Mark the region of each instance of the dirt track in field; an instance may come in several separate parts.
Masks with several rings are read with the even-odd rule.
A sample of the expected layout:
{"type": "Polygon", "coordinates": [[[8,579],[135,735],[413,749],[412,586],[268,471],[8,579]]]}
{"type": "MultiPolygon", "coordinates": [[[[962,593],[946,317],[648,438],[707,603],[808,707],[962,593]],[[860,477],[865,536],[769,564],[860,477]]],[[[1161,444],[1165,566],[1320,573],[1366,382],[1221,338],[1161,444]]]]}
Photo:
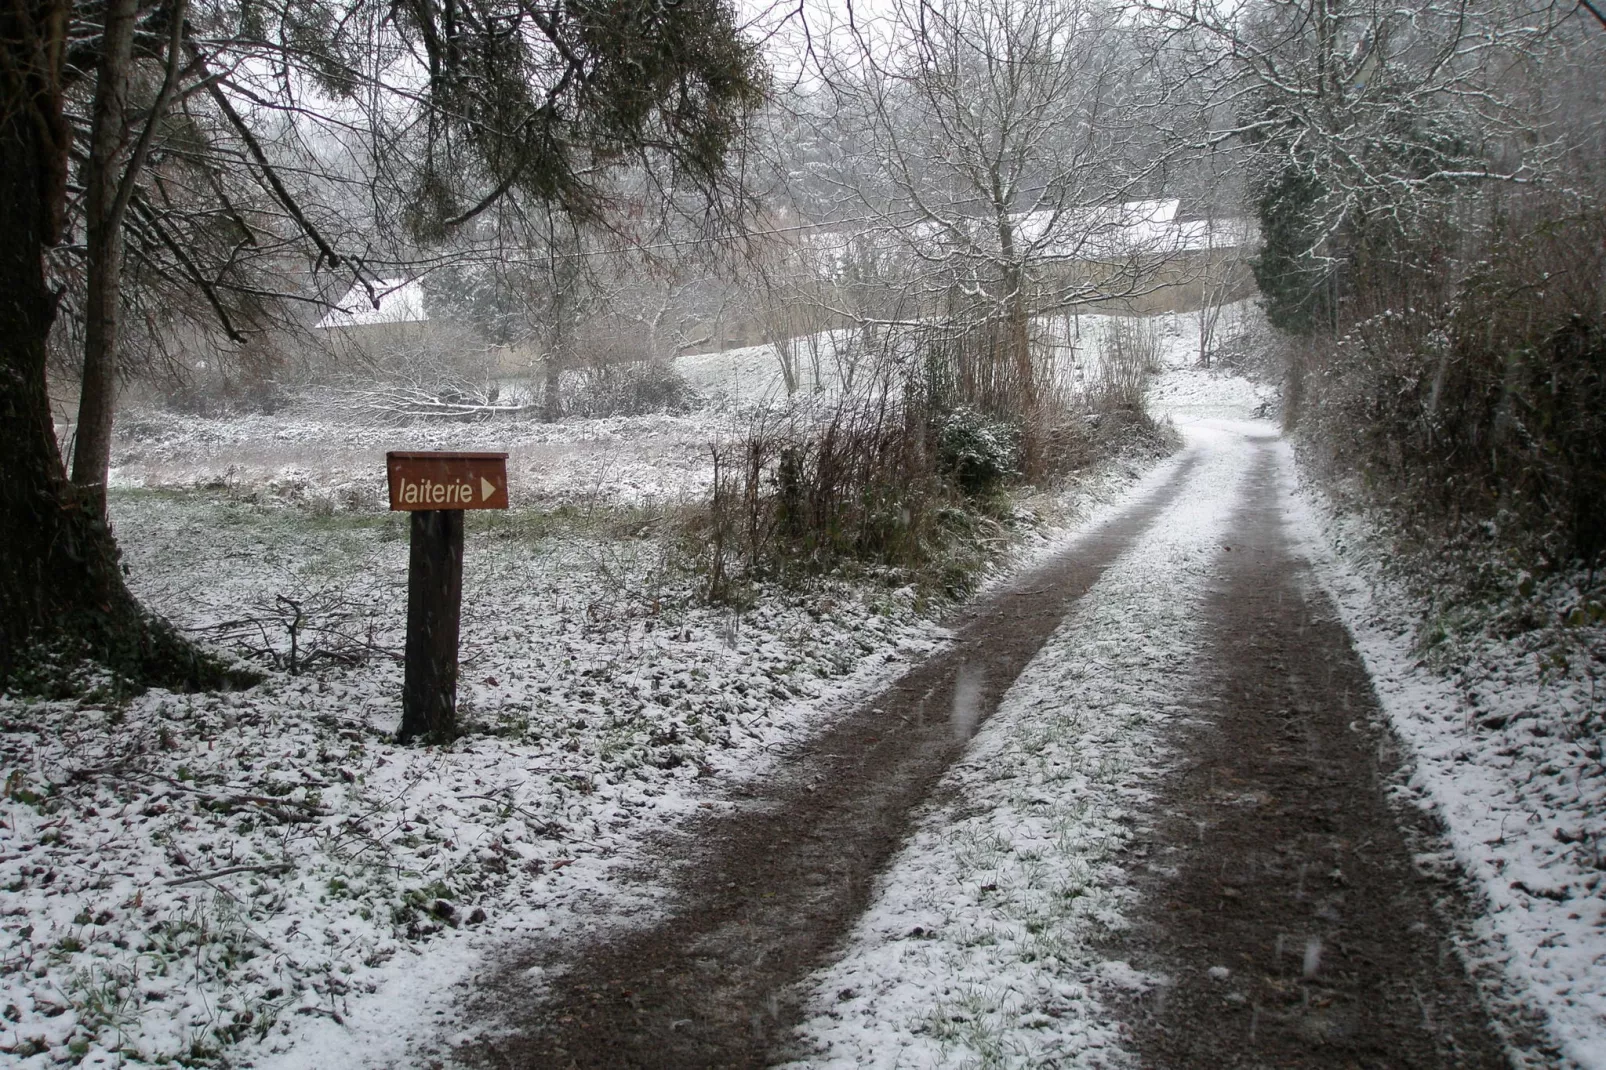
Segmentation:
{"type": "Polygon", "coordinates": [[[1156,834],[1147,851],[1152,877],[1138,882],[1146,894],[1128,940],[1110,953],[1172,980],[1125,1007],[1144,1067],[1487,1068],[1506,1066],[1506,1056],[1445,929],[1458,906],[1454,889],[1415,868],[1409,839],[1428,834],[1388,804],[1384,791],[1398,769],[1398,754],[1365,671],[1332,605],[1314,584],[1308,565],[1290,553],[1279,517],[1281,489],[1270,448],[1261,446],[1203,613],[1211,625],[1211,655],[1195,705],[1196,719],[1174,743],[1186,758],[1160,786],[1156,834]]]}
{"type": "Polygon", "coordinates": [[[510,958],[489,984],[481,1017],[500,1020],[513,1032],[460,1050],[457,1057],[487,1067],[630,1067],[695,1068],[763,1066],[797,1019],[797,998],[791,987],[822,961],[868,903],[874,876],[900,844],[909,814],[963,747],[950,721],[959,678],[979,684],[978,724],[994,711],[1003,693],[1063,618],[1068,607],[1184,487],[1194,462],[1186,458],[1155,492],[1077,542],[1072,550],[973,606],[952,622],[955,641],[817,738],[792,761],[788,776],[755,789],[732,814],[707,818],[676,844],[696,844],[673,915],[663,923],[588,952],[538,1000],[526,978],[530,967],[558,965],[562,952],[540,948],[510,958]]]}
{"type": "MultiPolygon", "coordinates": [[[[1153,839],[1131,859],[1145,902],[1125,942],[1108,953],[1175,982],[1111,1005],[1128,1023],[1144,1067],[1494,1067],[1506,1064],[1500,1044],[1446,934],[1456,892],[1415,872],[1410,837],[1383,793],[1397,765],[1368,680],[1343,628],[1284,541],[1274,460],[1262,444],[1206,611],[1212,656],[1175,745],[1186,758],[1159,785],[1153,839]]],[[[911,815],[962,747],[949,720],[958,681],[978,680],[983,721],[1077,599],[1186,486],[1195,461],[1186,458],[1165,484],[1049,563],[954,620],[955,642],[807,745],[780,779],[753,788],[734,808],[664,842],[685,858],[667,919],[586,950],[534,944],[507,957],[481,987],[469,1018],[496,1026],[454,1056],[480,1067],[760,1067],[783,1056],[801,1008],[797,983],[825,961],[869,902],[875,876],[900,845],[911,815]],[[535,965],[557,978],[541,991],[528,978],[535,965]]]]}

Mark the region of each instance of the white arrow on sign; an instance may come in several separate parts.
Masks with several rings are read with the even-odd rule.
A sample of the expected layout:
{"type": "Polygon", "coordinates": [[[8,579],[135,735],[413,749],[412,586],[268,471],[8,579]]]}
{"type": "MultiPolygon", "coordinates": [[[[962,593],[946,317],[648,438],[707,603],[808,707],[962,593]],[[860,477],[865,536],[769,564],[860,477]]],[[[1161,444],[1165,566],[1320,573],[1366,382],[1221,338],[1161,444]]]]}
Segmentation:
{"type": "Polygon", "coordinates": [[[481,481],[482,501],[489,500],[495,492],[496,486],[482,476],[481,481]]]}

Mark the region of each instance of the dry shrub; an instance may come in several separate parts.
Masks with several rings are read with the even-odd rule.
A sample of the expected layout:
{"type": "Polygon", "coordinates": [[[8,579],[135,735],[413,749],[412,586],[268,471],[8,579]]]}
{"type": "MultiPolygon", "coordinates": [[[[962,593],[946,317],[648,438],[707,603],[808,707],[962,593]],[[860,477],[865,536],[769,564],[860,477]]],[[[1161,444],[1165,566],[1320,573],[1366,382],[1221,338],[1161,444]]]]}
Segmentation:
{"type": "Polygon", "coordinates": [[[965,405],[995,417],[1018,419],[1033,409],[1044,387],[1047,370],[1041,352],[1030,352],[1030,359],[1021,360],[1022,347],[1031,347],[1031,337],[1003,319],[991,318],[975,322],[951,321],[916,324],[904,327],[893,343],[920,361],[924,390],[929,404],[936,408],[965,405]]]}
{"type": "Polygon", "coordinates": [[[712,448],[715,473],[713,497],[690,528],[707,566],[710,596],[730,599],[756,580],[817,575],[850,565],[952,597],[967,591],[986,560],[1005,542],[1002,529],[1011,511],[1004,490],[1019,482],[1047,482],[1115,455],[1156,454],[1174,444],[1142,407],[1145,376],[1159,360],[1154,335],[1135,332],[1117,362],[1114,384],[1075,394],[1061,387],[1046,356],[1034,361],[1031,388],[1022,391],[1019,366],[987,367],[1000,353],[994,332],[921,324],[876,338],[861,337],[856,374],[844,377],[863,385],[829,400],[756,411],[742,439],[712,448]],[[1030,401],[1024,413],[1009,406],[1023,394],[1030,401]]]}
{"type": "Polygon", "coordinates": [[[1102,353],[1094,382],[1090,386],[1086,403],[1090,411],[1105,413],[1142,410],[1148,377],[1162,370],[1160,340],[1152,320],[1129,317],[1110,321],[1103,333],[1102,353]]]}
{"type": "MultiPolygon", "coordinates": [[[[691,532],[706,552],[710,597],[729,598],[758,579],[798,579],[850,565],[883,573],[900,582],[931,579],[930,570],[955,550],[956,539],[990,523],[966,505],[963,493],[941,472],[926,412],[884,388],[868,394],[847,395],[821,410],[804,406],[756,412],[744,439],[712,447],[715,471],[713,497],[691,532]]],[[[934,578],[946,587],[962,586],[961,570],[934,578]]]]}
{"type": "Polygon", "coordinates": [[[1507,211],[1408,290],[1358,294],[1351,328],[1335,340],[1316,340],[1302,347],[1291,364],[1292,401],[1309,439],[1334,473],[1358,475],[1373,497],[1425,538],[1458,541],[1474,531],[1543,568],[1556,569],[1580,561],[1592,567],[1606,547],[1606,315],[1600,281],[1606,273],[1606,212],[1565,209],[1531,199],[1507,211]]]}
{"type": "Polygon", "coordinates": [[[589,362],[563,378],[561,393],[561,411],[564,416],[591,418],[614,416],[635,416],[658,412],[682,413],[695,407],[697,399],[683,376],[664,360],[589,362]]]}

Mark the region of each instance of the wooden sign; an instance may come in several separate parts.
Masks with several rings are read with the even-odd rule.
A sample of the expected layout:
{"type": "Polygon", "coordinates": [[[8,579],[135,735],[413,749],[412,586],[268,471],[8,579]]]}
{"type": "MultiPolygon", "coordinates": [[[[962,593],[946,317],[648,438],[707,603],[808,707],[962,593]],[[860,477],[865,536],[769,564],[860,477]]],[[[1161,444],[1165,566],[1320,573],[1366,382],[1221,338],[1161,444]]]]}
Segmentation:
{"type": "Polygon", "coordinates": [[[392,511],[508,509],[506,453],[422,451],[393,451],[386,454],[392,511]]]}
{"type": "Polygon", "coordinates": [[[465,509],[508,509],[506,453],[485,453],[393,451],[386,454],[391,510],[411,512],[408,596],[402,713],[397,739],[403,743],[418,738],[447,743],[456,735],[455,702],[457,679],[465,509]]]}

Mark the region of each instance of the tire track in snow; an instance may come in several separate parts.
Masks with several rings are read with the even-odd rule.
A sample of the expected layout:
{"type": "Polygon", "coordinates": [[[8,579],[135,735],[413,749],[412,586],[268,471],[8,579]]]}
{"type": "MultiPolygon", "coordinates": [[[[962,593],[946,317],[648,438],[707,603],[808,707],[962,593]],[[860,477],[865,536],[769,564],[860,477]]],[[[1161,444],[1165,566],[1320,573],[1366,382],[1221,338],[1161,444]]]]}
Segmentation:
{"type": "Polygon", "coordinates": [[[904,838],[910,810],[922,801],[961,748],[949,721],[957,688],[971,693],[980,724],[1079,597],[1187,490],[1200,484],[1193,472],[1208,460],[1196,448],[1150,493],[1072,543],[1065,553],[984,600],[954,623],[954,642],[820,736],[773,782],[751,784],[732,815],[711,815],[686,837],[666,840],[666,853],[689,854],[676,900],[661,923],[582,951],[535,944],[510,952],[465,1014],[483,1024],[479,1038],[457,1050],[458,1059],[484,1066],[762,1066],[798,1016],[796,984],[835,945],[869,902],[875,875],[904,838]]]}
{"type": "Polygon", "coordinates": [[[1105,571],[1014,682],[996,714],[943,780],[937,802],[921,816],[837,962],[810,978],[809,1017],[800,1031],[803,1053],[792,1067],[1127,1066],[1121,1028],[1099,999],[1102,986],[1152,983],[1122,962],[1108,962],[1101,948],[1123,925],[1134,894],[1126,881],[1124,855],[1144,812],[1151,780],[1164,753],[1160,735],[1186,711],[1177,704],[1195,670],[1204,631],[1199,612],[1215,570],[1223,534],[1237,506],[1251,448],[1240,430],[1199,425],[1186,429],[1199,463],[1182,493],[1105,571]]]}
{"type": "MultiPolygon", "coordinates": [[[[1166,975],[1167,983],[1130,1005],[1144,1067],[1458,1067],[1495,1069],[1508,1063],[1455,947],[1444,912],[1463,908],[1452,886],[1416,869],[1410,842],[1386,794],[1400,761],[1370,680],[1333,606],[1312,580],[1310,566],[1292,553],[1284,516],[1290,488],[1278,468],[1286,449],[1259,444],[1241,508],[1233,518],[1219,578],[1201,608],[1206,628],[1197,687],[1184,699],[1196,714],[1174,740],[1187,759],[1156,784],[1154,852],[1138,884],[1145,893],[1123,948],[1143,967],[1166,975]]],[[[1431,838],[1430,830],[1418,827],[1418,843],[1431,838]]]]}

